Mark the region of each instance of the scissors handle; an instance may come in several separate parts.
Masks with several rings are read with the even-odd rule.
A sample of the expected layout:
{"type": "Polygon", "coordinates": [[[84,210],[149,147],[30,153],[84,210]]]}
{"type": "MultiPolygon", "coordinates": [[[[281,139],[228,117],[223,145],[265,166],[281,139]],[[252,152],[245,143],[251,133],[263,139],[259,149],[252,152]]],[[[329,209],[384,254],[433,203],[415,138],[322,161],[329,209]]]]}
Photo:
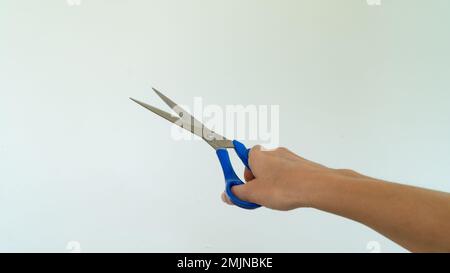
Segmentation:
{"type": "MultiPolygon", "coordinates": [[[[231,202],[240,207],[246,209],[255,209],[260,207],[260,205],[253,203],[241,200],[233,194],[231,188],[235,186],[244,184],[236,174],[231,164],[230,158],[227,149],[222,148],[216,150],[217,155],[221,164],[225,179],[225,191],[231,202]]],[[[250,149],[248,149],[241,143],[235,140],[233,142],[235,151],[245,166],[250,170],[248,162],[248,158],[250,149]]]]}

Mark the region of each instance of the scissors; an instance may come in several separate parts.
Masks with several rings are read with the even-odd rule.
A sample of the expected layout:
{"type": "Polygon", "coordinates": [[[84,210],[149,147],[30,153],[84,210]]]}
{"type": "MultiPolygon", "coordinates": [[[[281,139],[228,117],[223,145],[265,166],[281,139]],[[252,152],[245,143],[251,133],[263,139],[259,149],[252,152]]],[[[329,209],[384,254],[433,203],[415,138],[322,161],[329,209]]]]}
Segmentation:
{"type": "Polygon", "coordinates": [[[231,202],[243,209],[255,209],[260,207],[260,205],[242,200],[235,196],[231,190],[234,186],[244,184],[236,174],[232,166],[227,149],[233,148],[244,165],[250,170],[248,159],[250,149],[247,149],[244,144],[236,140],[229,140],[209,129],[170,99],[154,88],[152,88],[155,93],[178,115],[178,117],[145,103],[132,98],[130,99],[147,109],[170,122],[183,128],[195,135],[199,136],[215,150],[221,165],[225,179],[225,191],[231,202]]]}

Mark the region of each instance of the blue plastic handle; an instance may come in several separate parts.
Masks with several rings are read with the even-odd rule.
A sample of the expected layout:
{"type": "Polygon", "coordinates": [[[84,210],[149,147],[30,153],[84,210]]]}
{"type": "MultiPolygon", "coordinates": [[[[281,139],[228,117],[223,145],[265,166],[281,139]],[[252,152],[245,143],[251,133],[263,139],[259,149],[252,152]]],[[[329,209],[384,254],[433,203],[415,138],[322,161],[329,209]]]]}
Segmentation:
{"type": "MultiPolygon", "coordinates": [[[[260,207],[260,205],[253,203],[241,200],[234,195],[231,189],[233,186],[240,185],[244,184],[239,178],[236,174],[231,164],[231,163],[227,149],[217,149],[216,152],[220,162],[224,174],[225,180],[225,191],[227,195],[232,202],[239,207],[246,209],[255,209],[260,207]]],[[[235,150],[238,156],[246,167],[250,170],[248,162],[248,157],[250,149],[247,149],[244,144],[243,144],[235,140],[233,142],[235,150]]]]}

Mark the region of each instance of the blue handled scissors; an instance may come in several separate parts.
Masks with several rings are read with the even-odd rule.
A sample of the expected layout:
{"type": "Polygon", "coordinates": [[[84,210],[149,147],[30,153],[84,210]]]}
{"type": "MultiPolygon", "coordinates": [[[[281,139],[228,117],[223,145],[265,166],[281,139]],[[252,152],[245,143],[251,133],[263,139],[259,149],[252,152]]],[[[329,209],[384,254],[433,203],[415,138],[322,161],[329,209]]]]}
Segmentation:
{"type": "Polygon", "coordinates": [[[250,149],[246,149],[245,145],[236,140],[231,141],[209,129],[170,99],[154,88],[152,88],[155,93],[178,115],[178,117],[140,101],[130,98],[132,100],[147,109],[172,123],[173,123],[200,137],[210,145],[215,150],[221,165],[225,179],[225,191],[231,202],[240,207],[246,209],[255,209],[260,207],[260,205],[242,200],[241,200],[234,195],[231,188],[235,186],[244,184],[236,174],[231,164],[230,158],[227,149],[233,148],[245,166],[250,170],[248,159],[250,149]]]}

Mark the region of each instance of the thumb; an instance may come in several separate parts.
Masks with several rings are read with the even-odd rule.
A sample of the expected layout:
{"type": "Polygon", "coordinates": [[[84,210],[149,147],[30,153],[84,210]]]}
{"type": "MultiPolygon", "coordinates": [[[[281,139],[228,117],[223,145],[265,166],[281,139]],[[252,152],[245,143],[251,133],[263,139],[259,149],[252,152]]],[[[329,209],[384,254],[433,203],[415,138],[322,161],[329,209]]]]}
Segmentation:
{"type": "Polygon", "coordinates": [[[244,184],[235,186],[231,188],[232,191],[235,196],[244,201],[255,203],[261,205],[261,192],[260,188],[258,184],[258,179],[254,179],[244,184]]]}

